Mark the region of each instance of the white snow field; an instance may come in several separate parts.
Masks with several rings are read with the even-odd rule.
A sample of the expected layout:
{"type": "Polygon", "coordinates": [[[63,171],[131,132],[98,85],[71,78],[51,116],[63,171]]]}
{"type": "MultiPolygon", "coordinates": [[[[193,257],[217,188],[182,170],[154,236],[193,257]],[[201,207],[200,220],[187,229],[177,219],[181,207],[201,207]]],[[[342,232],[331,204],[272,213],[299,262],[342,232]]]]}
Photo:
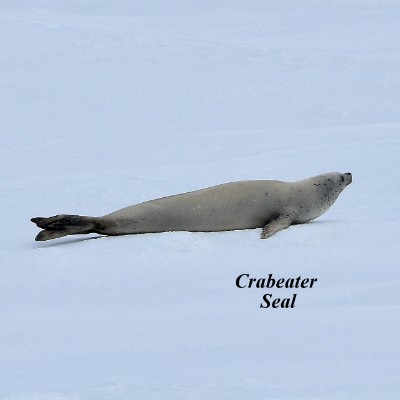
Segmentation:
{"type": "Polygon", "coordinates": [[[316,0],[294,1],[270,0],[116,0],[0,0],[0,124],[1,146],[0,399],[5,400],[127,400],[400,399],[400,248],[399,244],[400,98],[400,2],[396,0],[316,0]],[[298,180],[329,171],[353,172],[353,181],[330,210],[312,223],[291,227],[267,240],[259,240],[260,230],[208,233],[171,233],[113,237],[73,236],[47,242],[33,241],[39,231],[29,218],[64,213],[98,216],[138,202],[226,182],[249,179],[298,180]],[[256,278],[318,278],[313,288],[284,289],[238,288],[234,282],[241,273],[256,278]],[[259,308],[265,293],[281,299],[297,294],[295,308],[259,308]]]}

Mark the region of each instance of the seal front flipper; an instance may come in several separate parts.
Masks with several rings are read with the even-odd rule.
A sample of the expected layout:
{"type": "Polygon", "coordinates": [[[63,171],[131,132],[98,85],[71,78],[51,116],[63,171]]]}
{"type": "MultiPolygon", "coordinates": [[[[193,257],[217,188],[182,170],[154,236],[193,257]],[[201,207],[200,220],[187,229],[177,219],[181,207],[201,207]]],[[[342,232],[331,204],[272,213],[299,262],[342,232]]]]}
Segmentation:
{"type": "Polygon", "coordinates": [[[293,221],[293,216],[284,214],[286,215],[280,215],[276,218],[271,221],[266,225],[262,228],[261,239],[266,239],[268,238],[277,232],[281,230],[285,229],[291,225],[293,221]]]}
{"type": "Polygon", "coordinates": [[[91,217],[75,215],[57,215],[50,217],[40,217],[32,218],[31,221],[35,223],[38,227],[43,229],[35,238],[36,241],[44,241],[70,235],[77,234],[100,233],[101,228],[95,217],[91,217]]]}

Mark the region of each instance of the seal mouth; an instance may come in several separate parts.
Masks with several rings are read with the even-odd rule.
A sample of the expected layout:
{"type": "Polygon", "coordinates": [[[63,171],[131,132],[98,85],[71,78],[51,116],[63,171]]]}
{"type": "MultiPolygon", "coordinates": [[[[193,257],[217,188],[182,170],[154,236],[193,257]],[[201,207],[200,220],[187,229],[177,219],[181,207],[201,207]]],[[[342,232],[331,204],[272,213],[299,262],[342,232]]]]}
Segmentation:
{"type": "Polygon", "coordinates": [[[352,174],[348,172],[343,174],[346,185],[346,186],[352,183],[352,174]]]}

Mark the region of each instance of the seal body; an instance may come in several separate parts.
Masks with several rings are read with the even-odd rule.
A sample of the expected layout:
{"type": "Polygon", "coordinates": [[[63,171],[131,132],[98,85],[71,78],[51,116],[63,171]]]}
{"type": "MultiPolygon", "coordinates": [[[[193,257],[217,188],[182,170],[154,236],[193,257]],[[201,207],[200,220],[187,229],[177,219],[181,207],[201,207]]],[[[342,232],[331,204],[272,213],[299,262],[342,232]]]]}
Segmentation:
{"type": "Polygon", "coordinates": [[[36,237],[36,240],[47,240],[71,234],[94,232],[107,235],[118,235],[175,231],[205,232],[263,228],[261,237],[266,238],[290,225],[307,222],[318,217],[331,207],[345,187],[353,181],[350,173],[327,173],[296,182],[286,182],[270,180],[254,180],[228,183],[186,193],[161,198],[130,206],[101,217],[87,217],[71,215],[59,215],[47,218],[38,217],[31,220],[44,230],[36,237]]]}

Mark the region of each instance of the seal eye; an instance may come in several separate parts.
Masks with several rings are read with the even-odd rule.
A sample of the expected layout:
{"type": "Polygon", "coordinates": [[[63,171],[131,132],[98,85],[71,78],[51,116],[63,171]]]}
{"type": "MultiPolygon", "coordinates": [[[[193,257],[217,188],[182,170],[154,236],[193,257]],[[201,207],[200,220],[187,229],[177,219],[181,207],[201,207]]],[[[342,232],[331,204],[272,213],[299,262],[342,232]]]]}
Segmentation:
{"type": "Polygon", "coordinates": [[[341,182],[345,182],[343,181],[345,180],[343,175],[341,175],[340,179],[341,177],[341,182]]]}

